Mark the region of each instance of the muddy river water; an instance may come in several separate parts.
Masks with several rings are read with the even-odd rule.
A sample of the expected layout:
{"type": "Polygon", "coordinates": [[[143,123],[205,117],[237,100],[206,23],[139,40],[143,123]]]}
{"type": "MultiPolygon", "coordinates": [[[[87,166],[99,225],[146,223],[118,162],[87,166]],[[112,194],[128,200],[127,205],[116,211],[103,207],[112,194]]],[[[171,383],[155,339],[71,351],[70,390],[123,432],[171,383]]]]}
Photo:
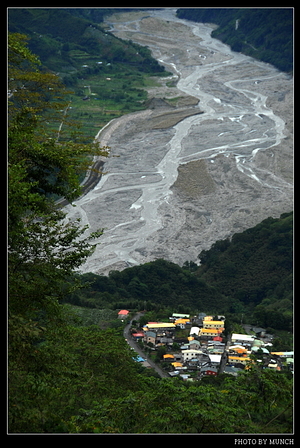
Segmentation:
{"type": "Polygon", "coordinates": [[[97,134],[96,140],[111,147],[111,156],[105,163],[106,173],[92,191],[65,208],[66,220],[81,218],[82,224],[89,224],[88,233],[103,227],[104,232],[94,253],[81,268],[82,272],[104,273],[160,258],[164,258],[180,264],[187,260],[196,261],[201,250],[209,248],[216,240],[226,238],[258,223],[269,216],[278,216],[293,209],[293,140],[292,136],[293,104],[293,81],[289,75],[280,72],[271,66],[239,53],[232,52],[228,46],[210,36],[214,25],[191,22],[176,18],[175,9],[118,14],[108,17],[107,21],[115,35],[148,46],[154,56],[174,75],[149,91],[149,95],[158,98],[182,98],[182,104],[193,104],[193,111],[189,108],[188,116],[174,125],[157,126],[178,109],[163,106],[158,110],[149,109],[122,117],[113,121],[97,134]]]}

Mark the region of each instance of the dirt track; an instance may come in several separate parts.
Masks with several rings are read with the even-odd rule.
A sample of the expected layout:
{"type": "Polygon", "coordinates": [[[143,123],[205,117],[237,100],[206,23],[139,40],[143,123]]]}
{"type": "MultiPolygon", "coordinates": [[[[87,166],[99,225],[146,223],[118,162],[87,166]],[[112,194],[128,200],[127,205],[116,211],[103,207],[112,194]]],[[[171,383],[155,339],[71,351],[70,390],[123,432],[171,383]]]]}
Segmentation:
{"type": "Polygon", "coordinates": [[[137,13],[119,14],[108,18],[115,34],[149,46],[154,56],[174,73],[173,78],[161,80],[161,86],[149,88],[149,95],[159,99],[152,108],[114,120],[95,137],[102,143],[111,147],[111,156],[104,165],[106,173],[96,187],[75,203],[77,207],[66,207],[69,219],[81,218],[83,223],[90,226],[89,232],[101,227],[106,229],[93,256],[82,267],[82,271],[102,273],[162,257],[180,264],[187,260],[195,261],[202,249],[208,249],[216,240],[228,237],[258,223],[269,216],[277,216],[293,208],[293,113],[293,80],[269,65],[230,51],[229,47],[210,37],[211,26],[178,20],[172,10],[147,12],[137,13]]]}

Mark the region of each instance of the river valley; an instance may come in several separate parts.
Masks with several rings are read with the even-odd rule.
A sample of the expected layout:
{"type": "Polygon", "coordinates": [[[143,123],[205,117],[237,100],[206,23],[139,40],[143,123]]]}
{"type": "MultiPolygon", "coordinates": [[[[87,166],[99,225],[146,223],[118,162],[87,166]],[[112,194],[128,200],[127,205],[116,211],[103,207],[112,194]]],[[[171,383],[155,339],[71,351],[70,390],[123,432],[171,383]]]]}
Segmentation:
{"type": "Polygon", "coordinates": [[[110,146],[110,156],[105,162],[105,174],[94,188],[72,204],[65,207],[66,221],[80,218],[82,223],[89,226],[85,235],[100,228],[105,228],[94,253],[81,268],[81,272],[104,273],[162,258],[181,264],[187,260],[196,261],[201,250],[210,248],[215,241],[226,238],[255,225],[269,216],[277,217],[293,209],[293,78],[271,66],[239,53],[232,52],[228,46],[210,36],[214,25],[191,22],[177,18],[175,9],[139,11],[108,16],[106,20],[114,35],[148,46],[154,55],[173,75],[165,79],[157,80],[156,85],[148,88],[149,98],[155,98],[147,109],[115,119],[99,131],[95,139],[102,145],[110,146]]]}

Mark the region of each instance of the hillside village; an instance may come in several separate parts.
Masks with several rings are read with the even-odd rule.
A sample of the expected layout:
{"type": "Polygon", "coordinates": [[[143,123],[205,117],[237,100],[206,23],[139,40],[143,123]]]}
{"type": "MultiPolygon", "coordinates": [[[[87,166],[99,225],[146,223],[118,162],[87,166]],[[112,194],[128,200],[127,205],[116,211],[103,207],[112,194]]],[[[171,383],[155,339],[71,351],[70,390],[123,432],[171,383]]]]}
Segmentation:
{"type": "MultiPolygon", "coordinates": [[[[250,367],[253,363],[259,363],[261,367],[278,371],[288,369],[293,372],[294,352],[272,352],[272,343],[273,335],[267,334],[263,328],[251,327],[251,334],[243,334],[233,333],[225,337],[224,333],[225,327],[225,316],[213,316],[200,313],[195,316],[184,314],[173,313],[168,322],[149,322],[139,329],[131,328],[131,336],[133,340],[138,342],[142,350],[151,352],[160,351],[161,355],[160,366],[167,372],[170,377],[178,376],[185,380],[192,381],[199,380],[208,375],[229,374],[236,376],[239,372],[250,367]],[[189,335],[182,338],[182,334],[189,335]]],[[[151,367],[147,360],[139,356],[135,359],[146,367],[151,367]]],[[[124,319],[130,313],[126,310],[120,310],[119,318],[124,319]]]]}

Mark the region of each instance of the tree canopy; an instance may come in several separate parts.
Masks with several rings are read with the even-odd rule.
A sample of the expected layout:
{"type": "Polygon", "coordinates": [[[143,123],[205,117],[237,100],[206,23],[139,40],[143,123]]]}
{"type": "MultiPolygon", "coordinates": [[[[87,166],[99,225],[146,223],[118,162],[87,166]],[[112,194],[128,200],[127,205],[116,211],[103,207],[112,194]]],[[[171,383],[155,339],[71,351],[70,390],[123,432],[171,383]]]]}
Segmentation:
{"type": "MultiPolygon", "coordinates": [[[[93,145],[85,145],[80,142],[80,137],[69,130],[66,114],[62,114],[64,89],[56,75],[39,71],[39,59],[28,50],[25,36],[18,34],[9,34],[8,53],[8,97],[8,245],[9,323],[9,359],[13,367],[17,361],[27,363],[34,351],[33,347],[37,340],[43,336],[49,322],[60,322],[61,316],[59,300],[76,287],[74,281],[70,287],[67,280],[93,250],[93,240],[101,235],[101,230],[87,238],[83,237],[85,229],[77,222],[68,224],[64,223],[64,214],[57,209],[51,195],[58,194],[71,200],[80,195],[81,189],[78,177],[78,173],[89,165],[89,154],[107,155],[106,149],[93,145]],[[63,133],[58,140],[57,133],[48,124],[57,124],[63,121],[66,125],[63,133]]],[[[17,368],[15,372],[16,377],[21,372],[22,368],[17,368]]],[[[12,374],[12,385],[15,378],[12,374]]]]}
{"type": "Polygon", "coordinates": [[[187,9],[181,8],[176,11],[178,17],[199,22],[214,23],[220,26],[212,32],[212,36],[231,46],[232,50],[246,54],[255,58],[271,64],[282,71],[289,72],[293,70],[293,8],[207,8],[187,9]]]}

